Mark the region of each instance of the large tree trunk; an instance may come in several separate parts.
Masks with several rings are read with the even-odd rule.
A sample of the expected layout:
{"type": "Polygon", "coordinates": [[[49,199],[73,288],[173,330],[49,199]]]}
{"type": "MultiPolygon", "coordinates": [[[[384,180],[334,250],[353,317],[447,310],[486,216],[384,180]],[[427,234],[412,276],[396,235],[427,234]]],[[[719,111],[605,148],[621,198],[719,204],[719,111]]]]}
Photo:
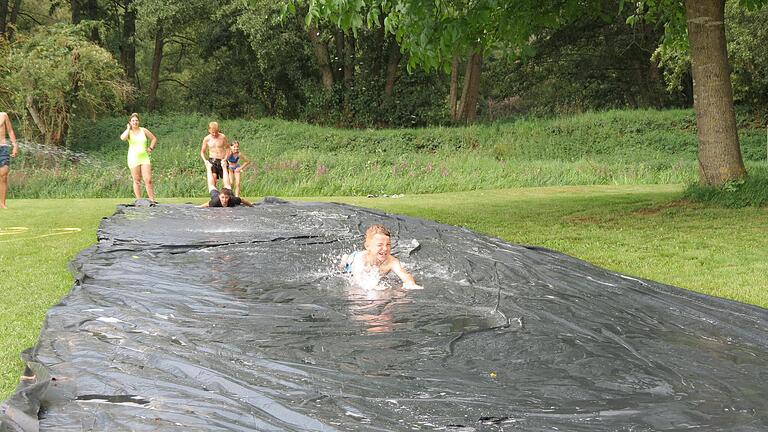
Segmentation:
{"type": "Polygon", "coordinates": [[[448,103],[451,121],[458,121],[458,105],[457,101],[458,95],[458,83],[459,77],[460,57],[457,52],[453,57],[451,69],[450,84],[449,88],[448,103]]]}
{"type": "Polygon", "coordinates": [[[475,120],[477,112],[477,105],[479,93],[481,67],[482,65],[482,54],[479,47],[476,43],[471,49],[469,58],[466,67],[466,71],[462,93],[461,101],[459,105],[458,115],[458,119],[470,124],[475,120]]]}
{"type": "Polygon", "coordinates": [[[724,26],[724,14],[725,0],[685,0],[685,8],[692,66],[694,94],[694,105],[697,120],[699,149],[699,166],[700,184],[710,186],[719,186],[730,180],[741,178],[747,174],[742,159],[737,133],[724,26]]]}
{"type": "Polygon", "coordinates": [[[155,43],[152,63],[150,84],[147,105],[148,110],[152,111],[156,109],[157,93],[159,85],[159,80],[160,70],[163,54],[164,41],[163,26],[159,24],[155,36],[155,43]]]}
{"type": "Polygon", "coordinates": [[[471,123],[475,121],[477,114],[477,108],[479,96],[482,62],[482,52],[475,52],[471,58],[472,70],[469,90],[467,94],[466,102],[464,107],[465,109],[463,118],[465,119],[467,123],[471,123]]]}
{"type": "Polygon", "coordinates": [[[126,75],[129,81],[134,84],[136,83],[136,62],[135,57],[136,53],[136,49],[134,41],[135,35],[135,29],[136,13],[132,4],[132,0],[124,0],[125,15],[124,16],[123,29],[121,37],[121,63],[125,69],[126,75]]]}
{"type": "Polygon", "coordinates": [[[465,109],[464,107],[469,87],[469,83],[471,76],[471,61],[473,53],[472,49],[469,54],[469,58],[465,67],[465,71],[464,82],[462,88],[462,93],[460,99],[458,103],[456,119],[460,119],[464,114],[465,109]]]}
{"type": "Polygon", "coordinates": [[[327,45],[322,41],[319,35],[319,30],[317,26],[313,24],[307,29],[308,35],[313,47],[313,49],[318,66],[320,70],[323,86],[327,91],[331,91],[333,87],[333,74],[330,62],[327,45]]]}
{"type": "Polygon", "coordinates": [[[388,58],[387,71],[384,92],[384,98],[386,99],[390,98],[393,92],[397,76],[397,72],[399,68],[399,64],[402,57],[399,45],[393,36],[390,42],[390,50],[388,58]]]}

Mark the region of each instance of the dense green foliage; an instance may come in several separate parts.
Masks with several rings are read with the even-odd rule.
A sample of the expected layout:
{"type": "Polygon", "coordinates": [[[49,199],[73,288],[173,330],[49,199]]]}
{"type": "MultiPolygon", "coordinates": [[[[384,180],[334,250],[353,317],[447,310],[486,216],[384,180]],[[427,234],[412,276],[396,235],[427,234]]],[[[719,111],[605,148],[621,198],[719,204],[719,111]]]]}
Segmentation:
{"type": "Polygon", "coordinates": [[[665,91],[660,69],[650,59],[664,32],[659,26],[642,23],[632,27],[626,26],[626,13],[613,16],[609,19],[586,16],[534,40],[530,45],[532,53],[523,61],[505,56],[503,52],[492,52],[484,65],[485,78],[481,92],[484,96],[483,111],[486,117],[501,118],[519,115],[526,112],[544,116],[555,114],[570,114],[588,111],[623,108],[688,106],[692,104],[692,89],[685,87],[675,88],[672,93],[665,91]]]}
{"type": "Polygon", "coordinates": [[[0,104],[0,110],[22,113],[28,110],[37,114],[37,120],[24,122],[25,136],[42,135],[45,142],[58,144],[65,135],[74,117],[79,115],[93,117],[122,106],[130,88],[124,80],[122,69],[109,52],[87,40],[85,26],[54,25],[47,27],[40,27],[27,38],[22,38],[9,49],[6,70],[0,70],[0,94],[4,95],[0,104]]]}
{"type": "MultiPolygon", "coordinates": [[[[129,0],[118,5],[95,0],[49,4],[41,0],[23,0],[11,48],[20,51],[37,26],[73,20],[69,4],[80,4],[80,19],[94,19],[90,39],[117,59],[137,90],[124,110],[191,112],[214,113],[222,118],[254,118],[266,116],[301,120],[324,125],[364,127],[409,127],[450,123],[449,94],[450,75],[440,67],[449,64],[451,53],[465,61],[470,42],[480,41],[485,49],[478,105],[482,119],[513,118],[532,113],[537,115],[570,114],[602,109],[688,107],[692,102],[687,42],[672,38],[650,59],[664,37],[665,21],[658,17],[667,9],[679,15],[678,2],[656,0],[638,3],[659,20],[624,23],[636,13],[630,3],[617,0],[600,0],[574,9],[575,2],[477,2],[389,1],[366,2],[304,1],[299,3],[326,5],[315,11],[318,42],[325,47],[333,82],[327,89],[320,80],[321,63],[305,26],[306,8],[292,18],[281,14],[288,0],[206,1],[129,0]],[[392,12],[392,4],[408,4],[412,13],[392,12]],[[392,94],[384,94],[387,78],[393,78],[392,94]],[[135,17],[135,33],[129,33],[128,17],[135,17]],[[432,25],[427,17],[442,16],[439,25],[432,25]],[[354,33],[341,34],[339,28],[355,28],[354,33]],[[158,85],[154,100],[150,100],[151,86],[158,85]],[[395,64],[392,76],[387,72],[388,62],[395,64]],[[402,52],[402,59],[393,58],[392,52],[402,52]],[[419,63],[430,71],[413,68],[419,63]],[[161,55],[154,51],[159,41],[161,55]]],[[[744,1],[728,1],[728,37],[736,100],[754,110],[765,111],[768,64],[761,53],[767,41],[766,8],[744,9],[744,1]]],[[[8,103],[8,64],[19,64],[15,61],[0,66],[0,93],[6,108],[18,118],[27,116],[23,105],[8,103]]],[[[459,63],[459,90],[461,90],[465,64],[459,63]]],[[[103,95],[101,104],[112,104],[116,97],[103,95]]],[[[36,68],[63,74],[60,61],[57,68],[36,68]]],[[[94,111],[81,104],[71,103],[83,112],[94,111]]],[[[5,57],[10,51],[2,44],[0,51],[5,57]]],[[[88,73],[103,75],[97,69],[88,73]]]]}
{"type": "MultiPolygon", "coordinates": [[[[231,139],[239,139],[243,154],[253,162],[243,174],[243,194],[247,196],[366,195],[426,193],[515,187],[590,184],[624,184],[693,183],[697,179],[695,118],[691,110],[655,111],[654,110],[596,112],[556,119],[530,119],[465,127],[380,130],[342,130],[271,119],[221,121],[222,131],[231,139]]],[[[94,121],[84,120],[71,130],[66,151],[22,141],[21,152],[10,173],[10,197],[131,197],[131,182],[125,163],[126,144],[118,139],[127,119],[120,117],[94,121]]],[[[180,115],[144,115],[142,124],[159,137],[158,148],[152,155],[155,189],[158,196],[206,196],[205,176],[199,152],[209,117],[180,115]]],[[[749,166],[759,166],[766,159],[765,131],[744,120],[741,129],[743,154],[749,166]]]]}
{"type": "Polygon", "coordinates": [[[726,10],[727,16],[729,44],[728,48],[730,61],[732,68],[732,80],[734,88],[734,97],[736,102],[742,105],[751,107],[755,111],[764,114],[768,112],[768,61],[768,53],[765,49],[768,38],[768,8],[763,8],[752,10],[742,7],[734,3],[728,3],[726,10]]]}
{"type": "MultiPolygon", "coordinates": [[[[399,39],[383,30],[394,26],[381,15],[370,16],[371,27],[359,27],[354,35],[340,33],[332,23],[322,22],[317,29],[318,40],[325,48],[334,83],[330,90],[321,85],[319,61],[302,19],[288,19],[280,14],[284,3],[267,0],[202,2],[131,0],[117,5],[98,0],[79,0],[81,19],[94,19],[91,39],[118,59],[136,90],[126,110],[147,111],[147,106],[162,112],[176,111],[214,113],[224,118],[269,116],[303,120],[326,125],[368,127],[408,127],[449,123],[448,93],[450,77],[444,70],[432,68],[429,72],[406,67],[417,59],[436,67],[450,61],[451,48],[465,58],[468,43],[482,35],[483,43],[490,51],[482,72],[483,89],[478,102],[482,114],[495,118],[519,115],[520,110],[498,110],[498,101],[520,98],[524,109],[542,113],[563,112],[571,113],[604,108],[667,106],[660,74],[635,74],[644,57],[649,70],[654,68],[647,60],[659,37],[659,29],[646,35],[622,23],[629,11],[618,14],[620,0],[599,1],[591,14],[570,25],[564,25],[565,18],[573,16],[573,8],[560,12],[555,9],[542,13],[543,2],[527,2],[528,7],[491,1],[470,7],[457,1],[455,11],[439,10],[446,15],[439,28],[430,28],[429,23],[416,20],[420,16],[426,17],[431,9],[418,9],[422,15],[399,15],[401,24],[424,29],[423,35],[400,32],[399,39]],[[541,30],[530,46],[519,46],[532,32],[541,30]],[[430,53],[432,39],[440,46],[439,59],[430,53]],[[393,78],[392,94],[384,94],[387,77],[393,78]],[[150,101],[152,85],[158,85],[156,98],[150,101]],[[402,59],[393,58],[392,52],[402,52],[402,59]],[[387,72],[390,61],[394,66],[392,75],[387,72]],[[137,19],[132,28],[129,16],[137,19]],[[153,76],[153,66],[157,66],[157,77],[153,76]],[[423,36],[427,46],[419,45],[423,36]],[[135,27],[134,35],[126,32],[135,27]],[[154,51],[159,41],[161,50],[154,51]]],[[[40,17],[28,18],[29,11],[41,9],[40,0],[24,0],[15,38],[12,44],[21,44],[40,17]]],[[[47,20],[69,21],[69,2],[54,4],[57,15],[47,20]]],[[[26,116],[23,106],[11,109],[18,118],[26,116]]],[[[458,79],[461,88],[463,62],[458,79]]],[[[554,7],[562,2],[545,2],[554,7]]]]}

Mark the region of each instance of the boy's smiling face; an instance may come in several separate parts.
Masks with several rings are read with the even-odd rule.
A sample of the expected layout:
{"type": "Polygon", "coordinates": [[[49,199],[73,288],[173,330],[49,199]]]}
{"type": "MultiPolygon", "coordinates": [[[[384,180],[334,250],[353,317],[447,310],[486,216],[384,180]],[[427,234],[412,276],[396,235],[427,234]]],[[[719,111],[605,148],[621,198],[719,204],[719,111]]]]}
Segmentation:
{"type": "Polygon", "coordinates": [[[365,248],[368,253],[370,259],[379,265],[383,264],[389,256],[391,251],[391,241],[390,237],[384,234],[374,234],[372,238],[365,243],[365,248]]]}

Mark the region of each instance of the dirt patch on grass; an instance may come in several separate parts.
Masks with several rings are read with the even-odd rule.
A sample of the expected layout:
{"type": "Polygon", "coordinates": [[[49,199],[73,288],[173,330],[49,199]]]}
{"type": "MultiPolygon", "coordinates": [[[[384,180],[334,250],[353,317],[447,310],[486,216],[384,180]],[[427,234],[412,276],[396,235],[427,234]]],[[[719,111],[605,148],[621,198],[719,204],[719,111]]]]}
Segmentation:
{"type": "Polygon", "coordinates": [[[701,204],[695,203],[689,200],[678,200],[676,201],[672,201],[658,206],[643,208],[633,211],[632,214],[643,216],[655,216],[660,214],[665,211],[672,209],[678,209],[678,208],[691,210],[696,209],[701,207],[701,204]]]}
{"type": "Polygon", "coordinates": [[[604,223],[608,221],[608,218],[596,216],[586,216],[579,215],[575,216],[566,216],[562,218],[563,221],[574,224],[584,224],[595,225],[604,223]]]}

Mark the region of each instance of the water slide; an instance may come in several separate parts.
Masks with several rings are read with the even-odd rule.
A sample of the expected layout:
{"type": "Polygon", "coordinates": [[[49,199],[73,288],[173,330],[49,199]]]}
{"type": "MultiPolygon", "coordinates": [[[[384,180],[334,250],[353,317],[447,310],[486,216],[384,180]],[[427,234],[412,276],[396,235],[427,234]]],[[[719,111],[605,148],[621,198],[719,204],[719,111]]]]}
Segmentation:
{"type": "Polygon", "coordinates": [[[768,431],[768,314],[766,310],[604,270],[552,250],[508,243],[461,228],[339,204],[290,202],[269,199],[251,208],[199,209],[189,205],[122,206],[99,226],[98,244],[82,252],[71,264],[75,282],[70,293],[49,311],[37,345],[23,354],[27,369],[16,391],[1,405],[0,430],[13,431],[462,431],[650,431],[679,430],[768,431]],[[403,290],[396,276],[386,278],[374,287],[359,287],[335,267],[341,255],[361,248],[366,227],[381,222],[392,231],[393,252],[424,290],[403,290]]]}

